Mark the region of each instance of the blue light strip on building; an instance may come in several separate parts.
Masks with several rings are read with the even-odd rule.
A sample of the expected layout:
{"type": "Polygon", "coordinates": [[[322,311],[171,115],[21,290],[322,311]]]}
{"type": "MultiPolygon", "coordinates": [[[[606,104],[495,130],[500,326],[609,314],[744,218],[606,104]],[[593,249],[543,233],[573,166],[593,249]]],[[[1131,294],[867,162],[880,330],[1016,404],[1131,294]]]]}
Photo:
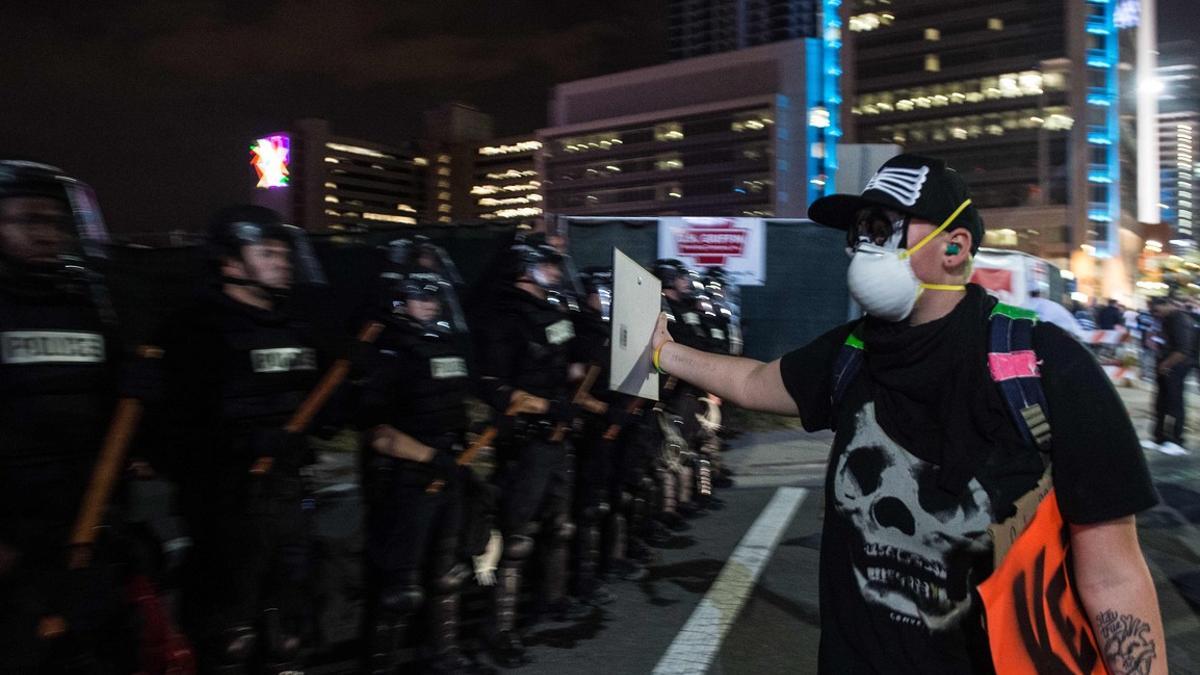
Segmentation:
{"type": "Polygon", "coordinates": [[[1103,15],[1088,16],[1086,29],[1103,47],[1087,50],[1085,59],[1088,69],[1098,71],[1103,75],[1103,86],[1089,87],[1086,98],[1088,118],[1094,109],[1102,115],[1103,123],[1089,125],[1086,130],[1089,155],[1096,155],[1103,152],[1104,163],[1091,161],[1095,157],[1089,157],[1088,172],[1088,211],[1089,229],[1097,229],[1100,235],[1088,242],[1094,246],[1097,258],[1119,255],[1120,195],[1118,76],[1118,41],[1114,21],[1114,3],[1110,0],[1086,0],[1091,5],[1103,7],[1103,15]],[[1105,198],[1093,201],[1101,192],[1105,198]]]}
{"type": "Polygon", "coordinates": [[[821,36],[819,42],[811,41],[806,52],[807,76],[806,80],[808,105],[806,125],[807,130],[808,176],[808,203],[833,192],[837,165],[837,143],[843,132],[840,125],[840,111],[842,100],[840,85],[841,70],[840,59],[842,23],[838,14],[842,0],[822,0],[821,36]]]}

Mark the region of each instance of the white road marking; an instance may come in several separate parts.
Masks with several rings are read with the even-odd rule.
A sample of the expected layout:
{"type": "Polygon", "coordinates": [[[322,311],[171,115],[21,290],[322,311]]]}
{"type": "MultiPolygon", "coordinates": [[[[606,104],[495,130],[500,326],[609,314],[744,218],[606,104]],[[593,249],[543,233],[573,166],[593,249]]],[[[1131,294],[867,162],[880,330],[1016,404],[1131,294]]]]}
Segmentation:
{"type": "Polygon", "coordinates": [[[783,534],[808,492],[805,488],[781,487],[776,493],[734,550],[714,583],[653,670],[654,675],[700,675],[706,672],[719,650],[723,640],[736,619],[783,534]]]}

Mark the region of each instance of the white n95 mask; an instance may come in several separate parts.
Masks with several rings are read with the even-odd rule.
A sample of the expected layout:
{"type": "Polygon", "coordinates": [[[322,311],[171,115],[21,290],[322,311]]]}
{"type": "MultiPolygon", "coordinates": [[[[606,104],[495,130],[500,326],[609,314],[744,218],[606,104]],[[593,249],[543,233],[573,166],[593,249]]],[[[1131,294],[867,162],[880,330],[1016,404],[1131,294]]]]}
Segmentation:
{"type": "Polygon", "coordinates": [[[860,241],[853,249],[851,261],[847,273],[847,280],[850,294],[868,315],[890,322],[898,322],[910,316],[918,298],[924,290],[960,291],[966,288],[962,285],[927,284],[920,281],[912,270],[911,256],[947,228],[970,202],[968,198],[937,228],[910,249],[898,250],[899,237],[894,237],[885,247],[866,241],[860,241]]]}

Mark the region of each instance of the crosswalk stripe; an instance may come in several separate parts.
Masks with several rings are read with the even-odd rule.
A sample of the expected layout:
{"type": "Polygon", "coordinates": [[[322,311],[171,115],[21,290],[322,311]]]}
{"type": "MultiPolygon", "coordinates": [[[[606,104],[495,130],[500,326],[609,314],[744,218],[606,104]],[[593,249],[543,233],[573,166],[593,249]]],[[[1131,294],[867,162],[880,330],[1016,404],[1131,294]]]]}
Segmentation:
{"type": "Polygon", "coordinates": [[[788,525],[808,493],[805,488],[783,487],[776,491],[771,500],[744,536],[723,567],[718,577],[653,670],[654,675],[700,675],[705,673],[718,652],[722,642],[740,612],[788,525]]]}

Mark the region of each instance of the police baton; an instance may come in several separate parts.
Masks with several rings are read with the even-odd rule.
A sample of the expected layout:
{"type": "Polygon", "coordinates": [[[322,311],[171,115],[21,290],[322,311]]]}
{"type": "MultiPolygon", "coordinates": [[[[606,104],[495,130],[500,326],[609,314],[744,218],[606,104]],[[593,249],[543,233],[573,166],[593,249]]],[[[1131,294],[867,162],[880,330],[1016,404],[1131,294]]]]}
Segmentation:
{"type": "MultiPolygon", "coordinates": [[[[91,562],[93,545],[97,537],[97,529],[103,517],[127,453],[128,447],[142,415],[143,407],[141,400],[133,397],[123,397],[118,400],[116,409],[83,499],[70,540],[69,569],[85,569],[91,562]]],[[[154,346],[141,346],[136,351],[137,358],[147,359],[162,359],[163,349],[154,346]]]]}
{"type": "MultiPolygon", "coordinates": [[[[284,426],[286,432],[294,434],[302,433],[348,375],[353,361],[352,357],[344,357],[336,360],[316,386],[307,396],[284,426]]],[[[372,345],[384,329],[384,324],[377,321],[369,321],[358,334],[356,341],[363,345],[372,345]]],[[[266,474],[272,469],[273,457],[262,457],[255,462],[250,471],[254,474],[266,474]]]]}
{"type": "MultiPolygon", "coordinates": [[[[583,380],[577,389],[572,399],[573,404],[579,404],[588,396],[598,377],[600,370],[600,365],[593,364],[589,368],[583,380]]],[[[564,439],[569,426],[569,422],[559,422],[556,426],[551,436],[551,442],[560,442],[564,439]]]]}
{"type": "MultiPolygon", "coordinates": [[[[459,457],[456,461],[456,465],[463,466],[471,463],[479,452],[492,444],[499,432],[499,425],[491,425],[483,431],[480,435],[459,457]]],[[[590,390],[599,374],[599,366],[592,365],[573,398],[577,403],[583,395],[590,390]]],[[[435,494],[441,491],[445,484],[444,480],[436,479],[427,486],[426,493],[435,494]]],[[[561,441],[565,433],[566,424],[560,423],[555,429],[551,439],[555,442],[561,441]]],[[[517,412],[516,405],[511,405],[505,412],[504,417],[513,417],[517,412]]]]}

